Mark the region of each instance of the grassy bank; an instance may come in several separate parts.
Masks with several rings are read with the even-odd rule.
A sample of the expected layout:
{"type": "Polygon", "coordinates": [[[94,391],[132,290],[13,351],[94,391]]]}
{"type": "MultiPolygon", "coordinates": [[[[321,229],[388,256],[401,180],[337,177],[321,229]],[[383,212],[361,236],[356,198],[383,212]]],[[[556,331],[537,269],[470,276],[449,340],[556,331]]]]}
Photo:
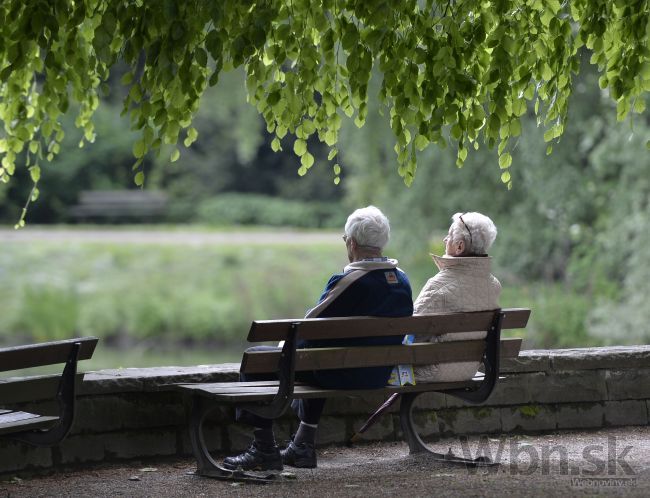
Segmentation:
{"type": "MultiPolygon", "coordinates": [[[[184,365],[238,361],[250,322],[255,319],[301,317],[316,301],[330,275],[341,270],[347,261],[342,243],[337,236],[329,243],[315,237],[314,242],[282,240],[269,244],[206,244],[198,245],[71,241],[59,240],[4,241],[0,253],[0,345],[74,337],[78,335],[96,335],[102,339],[96,358],[86,369],[171,364],[184,365]]],[[[528,329],[514,333],[526,338],[526,347],[567,347],[597,345],[597,341],[587,335],[584,324],[590,303],[587,298],[572,294],[562,287],[539,284],[514,284],[497,271],[504,285],[502,306],[531,307],[534,311],[528,329]]],[[[415,298],[424,283],[435,271],[427,253],[417,260],[400,262],[411,278],[415,298]]],[[[440,254],[440,244],[430,249],[440,254]]]]}
{"type": "Polygon", "coordinates": [[[38,241],[29,243],[4,243],[0,257],[0,300],[3,304],[0,316],[0,339],[4,342],[17,337],[33,340],[65,338],[76,334],[97,335],[110,344],[128,344],[137,341],[160,341],[167,344],[190,342],[216,344],[233,342],[244,336],[252,319],[304,316],[306,309],[313,306],[329,276],[345,265],[345,255],[339,244],[248,246],[200,246],[131,244],[127,245],[38,241]]]}

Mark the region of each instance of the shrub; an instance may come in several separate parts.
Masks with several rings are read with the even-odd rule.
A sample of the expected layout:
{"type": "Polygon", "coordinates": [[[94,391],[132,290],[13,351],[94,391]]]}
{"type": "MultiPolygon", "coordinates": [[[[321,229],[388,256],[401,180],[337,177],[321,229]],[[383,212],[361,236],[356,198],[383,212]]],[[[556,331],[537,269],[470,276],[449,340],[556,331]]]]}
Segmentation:
{"type": "Polygon", "coordinates": [[[201,202],[197,210],[198,221],[209,224],[222,226],[235,225],[251,225],[284,226],[312,228],[337,228],[344,225],[348,213],[338,204],[319,202],[312,202],[296,201],[256,194],[249,194],[227,193],[214,198],[201,202]]]}

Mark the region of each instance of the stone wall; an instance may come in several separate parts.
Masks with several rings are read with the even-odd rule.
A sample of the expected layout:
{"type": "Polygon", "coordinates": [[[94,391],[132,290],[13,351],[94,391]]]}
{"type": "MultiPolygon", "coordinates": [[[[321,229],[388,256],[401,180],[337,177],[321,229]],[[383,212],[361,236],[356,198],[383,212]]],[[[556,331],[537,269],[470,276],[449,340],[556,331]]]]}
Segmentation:
{"type": "MultiPolygon", "coordinates": [[[[566,429],[584,429],[628,425],[648,425],[650,408],[650,346],[523,351],[518,358],[501,366],[505,375],[488,402],[480,406],[470,406],[460,400],[440,394],[425,394],[418,398],[416,417],[423,436],[550,431],[566,429]]],[[[165,384],[177,382],[205,382],[228,381],[237,379],[238,363],[208,366],[107,370],[87,373],[79,390],[77,416],[71,434],[60,446],[53,448],[36,448],[6,439],[0,439],[0,475],[19,471],[67,467],[87,463],[191,454],[187,425],[188,404],[181,394],[167,390],[165,384]]],[[[342,444],[385,399],[381,395],[363,398],[344,397],[328,404],[319,428],[319,445],[342,444]]],[[[239,450],[247,445],[250,437],[247,428],[233,423],[233,409],[224,408],[216,411],[208,426],[207,435],[215,450],[222,453],[239,450]]],[[[14,404],[27,398],[44,397],[47,389],[55,389],[50,378],[19,381],[14,390],[0,389],[5,405],[14,404]]],[[[392,440],[401,438],[397,405],[363,436],[364,440],[392,440]]],[[[279,440],[287,439],[296,426],[295,418],[289,414],[278,421],[276,435],[279,440]]],[[[42,412],[53,410],[52,402],[45,400],[34,403],[17,405],[42,412]]]]}

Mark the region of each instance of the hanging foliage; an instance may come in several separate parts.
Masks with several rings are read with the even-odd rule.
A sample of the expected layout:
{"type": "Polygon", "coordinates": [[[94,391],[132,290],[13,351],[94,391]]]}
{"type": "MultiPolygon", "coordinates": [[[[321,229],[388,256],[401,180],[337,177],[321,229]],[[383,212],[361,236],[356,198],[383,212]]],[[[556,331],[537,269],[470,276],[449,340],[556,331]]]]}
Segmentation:
{"type": "Polygon", "coordinates": [[[336,145],[343,115],[363,127],[368,109],[368,81],[373,73],[382,79],[379,97],[396,139],[395,148],[399,173],[409,185],[416,173],[417,153],[433,143],[443,148],[451,142],[457,150],[457,165],[462,166],[470,148],[497,147],[503,182],[510,186],[511,140],[521,133],[520,117],[532,107],[549,143],[558,140],[564,131],[573,78],[579,70],[579,51],[586,46],[601,73],[600,86],[616,102],[618,119],[624,119],[631,111],[643,113],[650,84],[650,8],[648,0],[292,0],[4,0],[0,5],[0,180],[7,182],[14,173],[18,157],[24,157],[35,186],[31,197],[36,198],[41,163],[57,154],[63,135],[60,119],[75,101],[76,125],[84,131],[80,146],[95,139],[92,118],[112,66],[123,60],[130,68],[121,81],[128,89],[123,106],[141,137],[133,144],[135,183],[144,183],[143,157],[165,145],[172,145],[170,161],[179,159],[179,141],[187,148],[198,138],[191,121],[207,85],[216,85],[221,72],[244,65],[249,99],[264,117],[269,132],[276,134],[271,146],[278,151],[285,134],[294,135],[293,150],[300,158],[302,176],[314,164],[314,157],[307,148],[312,134],[332,148],[328,159],[336,163],[336,145]]]}

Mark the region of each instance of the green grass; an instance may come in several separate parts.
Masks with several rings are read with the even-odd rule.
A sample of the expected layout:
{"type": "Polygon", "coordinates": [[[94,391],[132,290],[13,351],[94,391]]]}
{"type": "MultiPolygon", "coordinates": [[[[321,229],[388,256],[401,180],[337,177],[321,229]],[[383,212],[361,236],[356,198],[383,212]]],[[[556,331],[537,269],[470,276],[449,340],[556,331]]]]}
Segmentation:
{"type": "Polygon", "coordinates": [[[224,343],[243,339],[253,319],[300,317],[315,303],[330,275],[341,270],[345,263],[345,254],[341,246],[328,244],[255,246],[205,246],[127,245],[82,243],[71,244],[38,241],[27,243],[5,243],[0,254],[0,300],[3,304],[0,316],[0,342],[9,343],[22,339],[35,341],[66,338],[78,335],[94,335],[114,343],[123,342],[125,337],[132,341],[158,341],[166,345],[188,339],[196,343],[224,343]]]}
{"type": "MultiPolygon", "coordinates": [[[[259,245],[201,245],[112,244],[33,241],[29,242],[5,242],[0,251],[0,346],[91,335],[99,336],[101,341],[94,359],[81,365],[84,370],[108,368],[165,365],[189,365],[239,361],[251,320],[302,317],[307,309],[315,304],[328,278],[347,263],[343,245],[338,243],[315,243],[259,245]]],[[[502,278],[503,288],[501,303],[503,307],[531,307],[533,311],[528,329],[508,334],[525,337],[527,347],[569,347],[598,345],[598,341],[587,334],[585,324],[590,305],[587,298],[562,287],[536,283],[512,285],[502,278]]],[[[409,274],[415,298],[425,281],[436,273],[435,266],[426,252],[410,261],[401,261],[400,266],[409,274]]],[[[439,243],[429,249],[439,255],[444,249],[439,243]]]]}

